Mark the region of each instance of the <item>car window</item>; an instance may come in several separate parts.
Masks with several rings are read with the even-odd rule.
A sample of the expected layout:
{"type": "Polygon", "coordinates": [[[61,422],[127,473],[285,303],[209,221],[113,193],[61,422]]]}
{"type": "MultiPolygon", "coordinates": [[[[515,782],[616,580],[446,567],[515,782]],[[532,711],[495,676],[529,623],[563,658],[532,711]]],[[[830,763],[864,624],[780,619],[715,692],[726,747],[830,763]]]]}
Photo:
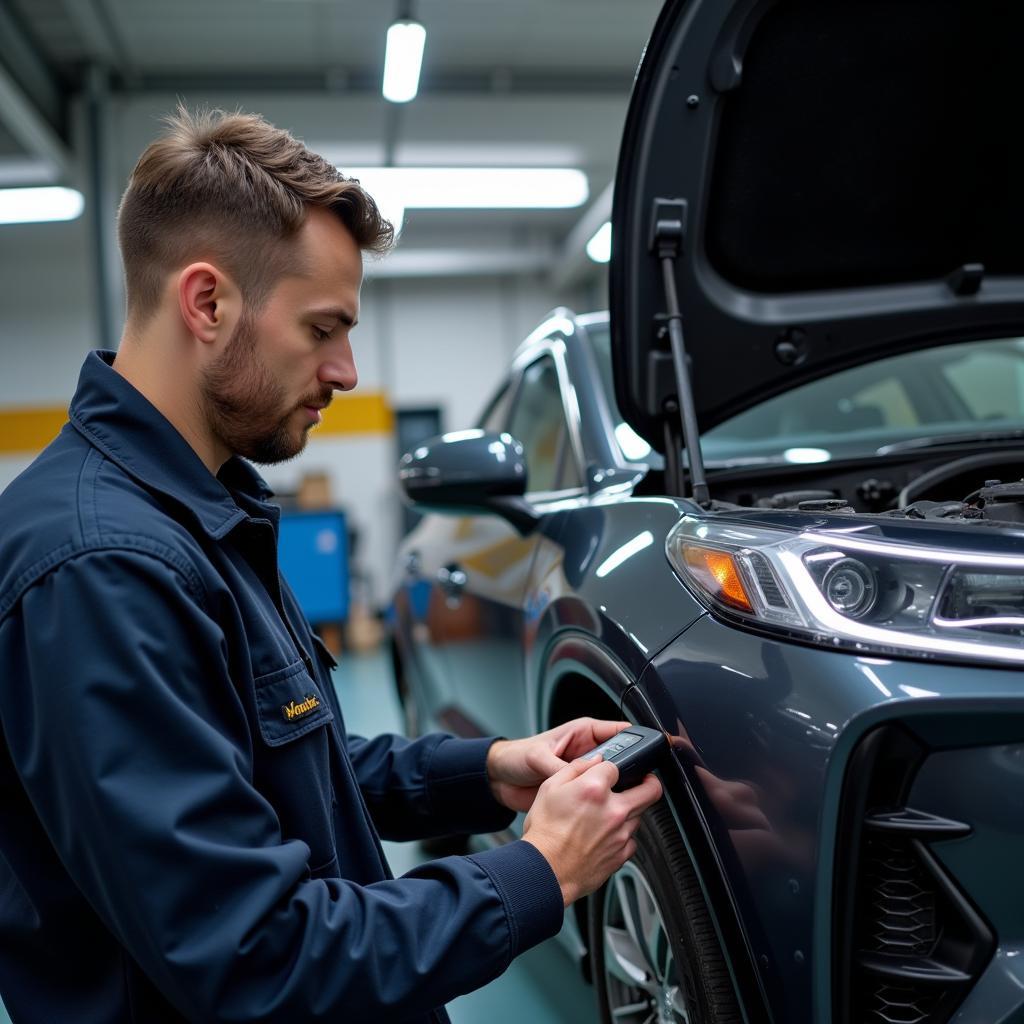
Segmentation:
{"type": "MultiPolygon", "coordinates": [[[[1024,338],[964,342],[902,354],[844,370],[766,400],[704,432],[700,443],[708,463],[738,463],[776,459],[797,462],[872,455],[883,445],[914,438],[1003,428],[1024,429],[1024,338]]],[[[607,325],[592,325],[586,332],[596,359],[621,448],[632,449],[637,440],[616,409],[607,325]]]]}
{"type": "Polygon", "coordinates": [[[660,469],[664,462],[659,454],[625,422],[618,410],[613,384],[610,343],[610,331],[607,322],[594,322],[586,326],[584,336],[594,356],[602,386],[610,413],[614,422],[614,436],[625,461],[648,464],[660,469]]]}
{"type": "Polygon", "coordinates": [[[880,427],[919,425],[928,411],[915,405],[908,381],[901,372],[876,364],[826,378],[762,403],[708,432],[708,437],[754,440],[772,437],[782,439],[800,437],[826,430],[829,435],[850,435],[880,427]]]}
{"type": "Polygon", "coordinates": [[[898,441],[1002,426],[1017,429],[1024,426],[1024,338],[954,344],[903,354],[846,370],[771,398],[708,431],[702,441],[707,458],[739,458],[745,445],[747,454],[788,458],[787,452],[796,454],[794,461],[804,460],[807,451],[820,448],[822,458],[873,454],[879,447],[898,441]]]}
{"type": "Polygon", "coordinates": [[[523,373],[509,424],[509,433],[523,444],[527,466],[527,491],[532,492],[546,492],[581,487],[581,478],[571,447],[554,359],[546,355],[528,366],[523,373]]]}
{"type": "Polygon", "coordinates": [[[1024,350],[1017,345],[1005,349],[988,347],[966,350],[943,365],[943,373],[948,383],[960,397],[973,417],[978,420],[1011,419],[1024,420],[1024,350]]]}
{"type": "Polygon", "coordinates": [[[508,414],[512,393],[512,389],[510,383],[505,383],[495,396],[489,402],[479,420],[479,427],[487,432],[500,433],[506,428],[508,414]]]}

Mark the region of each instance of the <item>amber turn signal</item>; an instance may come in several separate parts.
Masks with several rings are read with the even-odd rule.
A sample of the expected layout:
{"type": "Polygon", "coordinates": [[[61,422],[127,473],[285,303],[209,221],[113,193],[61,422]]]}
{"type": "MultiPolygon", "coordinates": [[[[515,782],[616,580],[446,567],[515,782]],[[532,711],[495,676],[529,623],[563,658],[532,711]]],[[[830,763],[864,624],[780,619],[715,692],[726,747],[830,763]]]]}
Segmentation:
{"type": "Polygon", "coordinates": [[[753,612],[754,609],[745,589],[737,566],[731,554],[725,551],[688,544],[683,544],[682,551],[684,562],[694,579],[713,597],[724,603],[747,612],[753,612]]]}

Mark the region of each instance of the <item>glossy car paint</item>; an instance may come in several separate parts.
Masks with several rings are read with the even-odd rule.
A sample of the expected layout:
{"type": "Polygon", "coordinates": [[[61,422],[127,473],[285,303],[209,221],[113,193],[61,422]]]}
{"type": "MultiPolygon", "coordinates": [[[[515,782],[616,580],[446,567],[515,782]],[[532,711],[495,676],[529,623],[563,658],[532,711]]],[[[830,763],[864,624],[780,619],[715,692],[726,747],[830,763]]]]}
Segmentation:
{"type": "MultiPolygon", "coordinates": [[[[1018,671],[920,663],[824,651],[742,632],[705,615],[655,658],[640,683],[666,730],[686,737],[693,748],[679,754],[680,767],[699,802],[711,839],[719,853],[776,1020],[830,1020],[829,960],[832,940],[833,846],[840,793],[849,755],[866,732],[885,721],[900,720],[920,730],[925,719],[948,719],[962,734],[945,742],[971,742],[970,729],[962,724],[968,715],[990,715],[1011,736],[1024,737],[1024,700],[1018,671]]],[[[992,878],[1002,892],[1000,947],[1018,948],[1024,915],[1016,874],[992,874],[1001,858],[992,859],[992,825],[985,829],[963,788],[968,779],[979,787],[975,802],[1000,776],[981,774],[999,747],[984,746],[956,752],[976,769],[959,780],[960,800],[948,800],[950,754],[936,753],[916,781],[909,805],[970,823],[972,835],[945,844],[955,854],[949,867],[981,912],[993,907],[992,878]]],[[[1019,854],[1022,841],[1021,776],[1002,778],[1012,784],[987,802],[1008,853],[1019,854]]],[[[1024,1013],[1024,992],[1005,989],[1000,1004],[986,1000],[988,972],[1006,973],[997,958],[969,996],[984,1003],[986,1015],[963,1019],[1003,1020],[1010,1011],[1024,1013]]],[[[1020,743],[1001,745],[1019,752],[1020,743]]]]}
{"type": "MultiPolygon", "coordinates": [[[[935,853],[1000,937],[997,952],[959,1010],[956,1020],[1009,1020],[1024,1010],[1016,955],[1024,940],[1022,893],[997,866],[1024,853],[1021,760],[1024,747],[1024,679],[1012,669],[840,652],[755,632],[715,618],[681,581],[665,555],[665,536],[684,514],[799,530],[848,529],[854,517],[752,509],[708,514],[686,499],[632,493],[641,474],[614,451],[608,415],[584,342],[585,327],[562,309],[554,319],[573,329],[554,333],[579,408],[566,401],[588,469],[586,488],[532,499],[537,528],[523,534],[496,513],[429,515],[402,545],[399,568],[415,553],[419,570],[396,578],[397,641],[427,728],[438,724],[464,732],[526,734],[555,724],[566,680],[591,686],[595,708],[619,707],[624,716],[677,736],[676,777],[665,776],[667,794],[702,878],[749,1020],[804,1021],[832,1019],[833,900],[836,823],[849,759],[864,736],[886,720],[906,721],[936,747],[917,777],[909,802],[916,808],[965,821],[973,828],[969,836],[935,845],[935,853]],[[436,572],[456,565],[467,579],[453,608],[436,572]],[[427,666],[407,649],[417,630],[432,661],[427,666]]],[[[872,519],[880,537],[976,551],[1020,551],[1021,531],[872,519]]],[[[523,366],[537,350],[537,338],[523,347],[516,365],[523,366]]],[[[569,915],[566,938],[580,951],[580,936],[569,915]]]]}
{"type": "MultiPolygon", "coordinates": [[[[537,610],[528,617],[524,643],[530,653],[525,697],[535,708],[535,728],[547,728],[555,688],[541,681],[558,677],[546,659],[552,648],[571,636],[584,636],[637,680],[662,729],[689,742],[677,759],[688,791],[694,794],[746,934],[774,1018],[782,1020],[829,1019],[833,835],[847,757],[867,731],[885,721],[984,713],[1000,716],[1008,734],[1024,740],[1024,682],[1014,669],[964,667],[831,652],[738,630],[709,616],[668,567],[661,540],[682,514],[696,512],[692,503],[662,498],[614,499],[552,514],[528,600],[537,610]]],[[[1022,744],[1007,746],[1004,761],[1019,772],[991,803],[1008,848],[1020,852],[1024,841],[1022,744]]],[[[982,909],[994,902],[984,866],[989,846],[976,834],[946,845],[960,851],[949,866],[982,909]],[[965,859],[976,866],[966,879],[959,874],[965,859]]],[[[949,536],[950,531],[882,525],[892,539],[932,543],[957,541],[962,549],[989,550],[1018,546],[1019,538],[949,536]]],[[[1024,895],[1018,885],[1006,902],[1007,874],[997,874],[1006,939],[1012,952],[1024,927],[1024,895]]],[[[930,799],[918,800],[915,786],[911,806],[973,823],[969,799],[954,807],[935,802],[943,774],[936,766],[920,776],[931,780],[930,799]]],[[[747,521],[819,529],[849,526],[849,519],[751,511],[747,521]]],[[[996,748],[970,749],[979,787],[996,748]]],[[[1024,1008],[1020,992],[1003,983],[1001,1013],[1024,1008]]],[[[999,983],[984,976],[971,999],[981,999],[999,983]]],[[[1012,957],[993,962],[996,978],[1017,967],[1012,957]]]]}

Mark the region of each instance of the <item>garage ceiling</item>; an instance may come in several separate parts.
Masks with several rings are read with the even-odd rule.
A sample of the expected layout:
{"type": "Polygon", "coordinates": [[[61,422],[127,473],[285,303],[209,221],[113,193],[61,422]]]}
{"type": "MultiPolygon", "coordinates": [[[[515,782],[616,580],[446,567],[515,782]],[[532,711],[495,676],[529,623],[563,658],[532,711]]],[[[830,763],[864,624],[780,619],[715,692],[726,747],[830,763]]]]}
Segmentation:
{"type": "MultiPolygon", "coordinates": [[[[427,38],[419,97],[408,105],[389,105],[380,95],[386,29],[400,12],[394,0],[0,0],[0,185],[34,183],[31,160],[56,167],[55,180],[65,179],[76,160],[71,100],[98,76],[130,122],[132,111],[166,110],[175,97],[251,107],[257,93],[261,110],[273,111],[275,103],[309,96],[310,106],[337,98],[337,139],[315,136],[308,128],[298,133],[341,164],[503,163],[510,166],[573,165],[587,172],[592,198],[607,207],[622,118],[635,68],[662,0],[417,0],[411,13],[426,26],[427,38]]],[[[428,244],[450,229],[464,240],[475,231],[520,227],[547,246],[554,262],[588,212],[584,210],[477,213],[430,211],[411,219],[405,237],[428,244]]],[[[267,113],[276,123],[293,126],[285,113],[267,113]]]]}
{"type": "MultiPolygon", "coordinates": [[[[378,89],[383,60],[384,33],[398,10],[393,3],[344,0],[17,0],[8,0],[50,64],[72,80],[80,65],[98,60],[123,75],[146,77],[170,72],[188,75],[295,75],[301,78],[339,73],[370,77],[378,89]]],[[[653,0],[420,0],[413,10],[429,31],[422,81],[427,90],[466,75],[467,84],[511,74],[514,79],[562,82],[575,88],[626,89],[660,2],[653,0]]]]}

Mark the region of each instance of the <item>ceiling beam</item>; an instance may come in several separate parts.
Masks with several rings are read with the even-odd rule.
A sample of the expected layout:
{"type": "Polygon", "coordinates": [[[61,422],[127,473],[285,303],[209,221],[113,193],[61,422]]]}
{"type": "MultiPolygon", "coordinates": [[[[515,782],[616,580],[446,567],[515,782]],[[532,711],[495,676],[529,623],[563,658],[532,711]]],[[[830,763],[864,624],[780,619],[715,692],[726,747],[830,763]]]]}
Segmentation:
{"type": "MultiPolygon", "coordinates": [[[[190,70],[151,72],[138,72],[113,83],[114,91],[134,93],[265,92],[314,92],[381,95],[380,72],[337,68],[290,72],[256,72],[240,68],[229,72],[199,72],[190,70]]],[[[496,76],[493,70],[427,74],[422,78],[418,95],[510,95],[609,96],[620,98],[630,93],[631,74],[516,72],[496,76]]]]}
{"type": "Polygon", "coordinates": [[[49,164],[59,178],[71,174],[71,156],[65,141],[66,129],[66,99],[62,88],[37,50],[19,20],[6,2],[0,1],[0,119],[12,137],[32,156],[49,164]]]}
{"type": "Polygon", "coordinates": [[[103,0],[63,0],[64,9],[90,56],[92,64],[97,64],[126,77],[132,77],[134,70],[128,50],[103,0]]]}

